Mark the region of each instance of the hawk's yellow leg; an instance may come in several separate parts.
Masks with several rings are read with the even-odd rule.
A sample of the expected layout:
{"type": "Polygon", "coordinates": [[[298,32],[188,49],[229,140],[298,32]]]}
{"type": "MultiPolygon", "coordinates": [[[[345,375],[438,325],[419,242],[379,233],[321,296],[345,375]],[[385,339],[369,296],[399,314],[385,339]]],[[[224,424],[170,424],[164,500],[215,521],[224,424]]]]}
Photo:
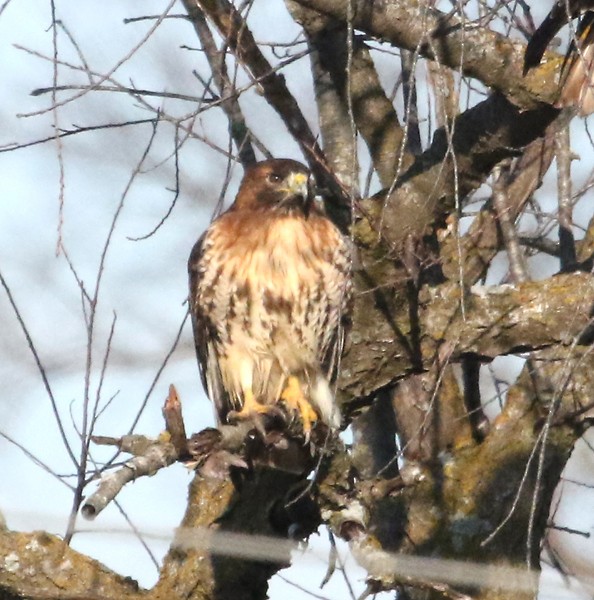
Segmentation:
{"type": "Polygon", "coordinates": [[[272,407],[262,404],[256,400],[252,390],[250,388],[244,392],[244,402],[240,411],[233,411],[233,419],[249,419],[255,414],[264,414],[272,412],[274,409],[271,410],[272,407]]]}
{"type": "Polygon", "coordinates": [[[281,399],[284,400],[288,407],[296,412],[298,412],[301,418],[305,435],[308,437],[311,430],[312,423],[318,420],[318,416],[311,404],[304,396],[298,378],[294,376],[289,376],[286,387],[281,395],[281,399]]]}

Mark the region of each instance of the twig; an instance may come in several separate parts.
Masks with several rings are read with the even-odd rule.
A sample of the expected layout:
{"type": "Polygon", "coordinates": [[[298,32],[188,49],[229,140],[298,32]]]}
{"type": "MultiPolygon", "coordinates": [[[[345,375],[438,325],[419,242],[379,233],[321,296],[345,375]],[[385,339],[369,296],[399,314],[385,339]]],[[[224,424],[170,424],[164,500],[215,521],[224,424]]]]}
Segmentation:
{"type": "Polygon", "coordinates": [[[225,60],[225,52],[217,49],[215,42],[202,10],[196,9],[192,14],[192,22],[210,66],[214,82],[222,99],[221,106],[229,121],[229,132],[234,142],[238,152],[240,162],[245,168],[256,162],[256,156],[250,140],[250,133],[237,98],[234,94],[235,86],[228,75],[225,60]]]}
{"type": "MultiPolygon", "coordinates": [[[[214,100],[204,106],[200,106],[190,114],[180,117],[172,117],[149,104],[141,95],[133,94],[135,98],[142,106],[158,115],[161,119],[172,123],[187,133],[187,135],[199,140],[225,157],[235,159],[228,151],[220,147],[207,138],[195,132],[190,127],[183,124],[184,121],[191,120],[192,124],[198,115],[221,104],[222,99],[214,100]]],[[[291,63],[307,55],[308,50],[291,57],[272,68],[272,72],[276,73],[291,63]]],[[[0,152],[11,151],[39,143],[54,140],[54,135],[46,139],[22,145],[12,144],[4,149],[0,149],[0,152]]],[[[235,88],[234,95],[238,97],[246,91],[255,87],[261,82],[256,78],[244,86],[235,88]]],[[[52,58],[15,44],[16,48],[43,59],[52,62],[52,58]]],[[[254,135],[252,141],[264,155],[270,158],[269,152],[254,135]]],[[[76,71],[85,71],[79,66],[60,60],[58,63],[76,71]]],[[[123,87],[112,78],[108,78],[109,82],[120,88],[123,87]]],[[[101,73],[90,73],[97,77],[102,77],[101,73]]],[[[267,72],[262,78],[269,77],[271,73],[267,72]]],[[[157,119],[147,120],[152,122],[157,119]]]]}
{"type": "Polygon", "coordinates": [[[90,427],[89,431],[92,432],[100,415],[103,411],[100,407],[101,395],[102,389],[106,374],[109,358],[111,351],[113,338],[115,331],[115,327],[117,320],[117,315],[114,313],[107,340],[105,353],[103,359],[99,380],[95,396],[95,400],[92,412],[90,427]]]}
{"type": "Polygon", "coordinates": [[[330,549],[328,559],[328,567],[325,575],[319,586],[321,590],[328,582],[330,580],[336,569],[337,556],[338,552],[337,550],[335,537],[331,530],[332,529],[328,529],[328,536],[330,545],[330,549]]]}
{"type": "Polygon", "coordinates": [[[89,419],[90,393],[93,361],[94,335],[98,304],[102,281],[108,252],[111,246],[111,240],[113,236],[122,210],[129,192],[139,173],[141,168],[149,153],[156,135],[158,120],[154,124],[150,138],[143,151],[141,157],[133,170],[121,195],[120,200],[112,218],[109,230],[102,248],[94,289],[89,307],[89,313],[87,323],[87,345],[84,381],[84,395],[82,411],[82,424],[80,433],[81,441],[80,455],[78,467],[78,480],[73,499],[66,532],[64,540],[69,543],[75,531],[76,518],[83,498],[83,491],[86,484],[86,473],[89,449],[94,423],[93,418],[89,419]]]}
{"type": "Polygon", "coordinates": [[[12,295],[11,291],[1,272],[0,273],[0,283],[5,290],[16,317],[26,338],[28,346],[32,353],[38,370],[51,403],[53,413],[65,448],[74,466],[78,468],[78,463],[64,429],[56,401],[45,370],[30,334],[12,295]]]}
{"type": "Polygon", "coordinates": [[[98,489],[83,502],[81,510],[82,515],[87,519],[92,520],[112,501],[126,484],[143,476],[152,476],[160,469],[170,465],[177,461],[178,457],[175,447],[171,442],[158,439],[154,440],[138,435],[127,435],[120,438],[112,438],[93,436],[92,440],[97,444],[104,445],[115,445],[121,451],[133,454],[134,458],[126,462],[124,466],[111,473],[102,475],[98,489]]]}
{"type": "Polygon", "coordinates": [[[555,138],[555,145],[557,165],[558,211],[559,232],[560,270],[566,272],[573,269],[577,261],[575,242],[572,230],[572,204],[571,181],[571,165],[572,155],[570,143],[569,125],[559,128],[555,138]]]}
{"type": "Polygon", "coordinates": [[[0,7],[0,17],[11,2],[11,0],[5,0],[1,6],[0,7]]]}
{"type": "Polygon", "coordinates": [[[135,537],[144,549],[155,568],[158,571],[160,567],[160,563],[146,541],[143,533],[131,519],[120,503],[116,500],[114,500],[114,504],[131,529],[135,537]]]}
{"type": "Polygon", "coordinates": [[[56,256],[60,253],[62,242],[64,218],[65,194],[65,171],[63,153],[63,143],[58,133],[60,129],[58,109],[56,102],[56,89],[58,85],[58,29],[56,15],[55,0],[50,1],[52,23],[51,27],[52,31],[53,63],[52,61],[52,90],[51,94],[52,108],[52,118],[56,151],[56,155],[58,160],[59,178],[59,189],[58,200],[59,204],[58,217],[58,239],[56,245],[56,256]]]}
{"type": "Polygon", "coordinates": [[[31,452],[23,445],[4,432],[0,430],[0,437],[2,437],[19,449],[38,466],[46,472],[56,478],[61,483],[66,486],[73,492],[75,487],[68,483],[64,480],[65,476],[57,473],[49,466],[31,452]]]}
{"type": "MultiPolygon", "coordinates": [[[[107,74],[100,76],[100,78],[96,83],[97,87],[106,81],[125,63],[152,37],[154,32],[159,26],[163,20],[167,15],[175,3],[175,0],[171,0],[159,18],[154,24],[135,46],[123,57],[117,62],[107,74]]],[[[52,102],[52,105],[48,108],[27,113],[21,113],[16,116],[20,117],[29,117],[41,115],[54,110],[59,107],[65,105],[86,95],[91,88],[87,88],[74,95],[60,102],[52,102]]]]}
{"type": "Polygon", "coordinates": [[[188,16],[184,14],[176,14],[168,15],[164,18],[160,15],[146,15],[138,17],[134,17],[124,18],[123,21],[124,24],[129,24],[143,21],[148,20],[156,20],[161,18],[166,19],[179,19],[188,20],[188,16]]]}
{"type": "Polygon", "coordinates": [[[164,358],[155,375],[132,423],[128,430],[129,435],[133,432],[140,418],[146,407],[150,397],[158,382],[163,371],[178,345],[184,327],[189,315],[189,311],[186,311],[172,344],[164,358]]]}
{"type": "MultiPolygon", "coordinates": [[[[131,125],[146,124],[148,123],[153,124],[156,122],[157,118],[145,119],[135,120],[117,123],[112,123],[97,125],[78,127],[77,125],[74,129],[68,130],[61,129],[57,134],[59,137],[63,138],[90,131],[126,127],[131,125]]],[[[54,141],[56,136],[52,135],[35,141],[20,144],[12,143],[0,148],[0,153],[8,152],[46,143],[50,141],[54,141]]]]}
{"type": "Polygon", "coordinates": [[[207,104],[220,101],[220,97],[206,98],[185,94],[163,91],[155,91],[130,87],[120,86],[94,85],[96,84],[86,85],[77,85],[71,84],[34,89],[30,94],[32,96],[40,96],[50,92],[54,94],[59,91],[76,90],[99,92],[122,93],[145,96],[183,100],[195,103],[198,102],[207,104]]]}
{"type": "Polygon", "coordinates": [[[525,282],[529,280],[528,270],[525,256],[519,243],[517,234],[513,220],[510,214],[510,205],[507,198],[506,187],[506,183],[509,166],[509,164],[505,167],[499,166],[494,170],[493,203],[496,213],[504,243],[508,255],[510,272],[515,283],[525,282]]]}
{"type": "Polygon", "coordinates": [[[173,211],[175,207],[180,194],[180,180],[179,157],[180,144],[179,139],[179,126],[176,126],[174,136],[174,178],[175,184],[173,190],[167,189],[173,192],[173,198],[166,212],[156,225],[147,233],[143,235],[135,237],[128,236],[127,239],[131,241],[142,241],[147,239],[155,234],[167,220],[173,211]]]}
{"type": "Polygon", "coordinates": [[[166,429],[170,436],[170,440],[176,450],[177,455],[181,458],[188,454],[187,436],[183,419],[180,401],[174,386],[170,385],[168,395],[162,410],[166,425],[166,429]]]}
{"type": "Polygon", "coordinates": [[[288,89],[283,76],[278,74],[262,53],[246,23],[235,7],[227,0],[217,2],[192,0],[182,0],[191,20],[194,21],[197,13],[203,11],[215,25],[239,61],[253,78],[259,81],[265,98],[281,117],[289,131],[298,143],[310,167],[321,187],[328,189],[333,200],[338,207],[349,207],[349,196],[336,179],[328,167],[325,157],[295,99],[288,89]]]}

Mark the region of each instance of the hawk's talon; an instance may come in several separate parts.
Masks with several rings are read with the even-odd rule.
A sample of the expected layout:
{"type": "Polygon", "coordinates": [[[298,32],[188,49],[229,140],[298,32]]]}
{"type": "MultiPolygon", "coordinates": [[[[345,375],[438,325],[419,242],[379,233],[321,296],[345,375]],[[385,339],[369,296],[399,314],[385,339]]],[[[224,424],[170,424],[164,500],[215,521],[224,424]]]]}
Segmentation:
{"type": "Polygon", "coordinates": [[[309,401],[305,398],[298,378],[294,376],[288,376],[287,384],[281,395],[281,399],[285,402],[288,408],[293,411],[298,413],[301,418],[306,445],[309,440],[312,426],[318,419],[318,415],[309,401]]]}
{"type": "Polygon", "coordinates": [[[227,418],[229,422],[238,421],[252,421],[256,430],[264,438],[266,435],[266,429],[263,417],[268,416],[274,419],[280,417],[284,419],[285,415],[277,406],[262,404],[255,399],[252,390],[247,390],[244,396],[244,403],[240,411],[233,410],[228,413],[227,418]]]}

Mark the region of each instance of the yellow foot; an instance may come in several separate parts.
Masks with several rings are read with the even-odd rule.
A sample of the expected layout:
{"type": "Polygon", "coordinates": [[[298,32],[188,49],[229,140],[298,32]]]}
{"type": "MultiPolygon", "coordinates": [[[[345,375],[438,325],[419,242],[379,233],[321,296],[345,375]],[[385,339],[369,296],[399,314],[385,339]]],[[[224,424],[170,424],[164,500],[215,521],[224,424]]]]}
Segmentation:
{"type": "Polygon", "coordinates": [[[252,390],[247,390],[244,395],[244,402],[240,411],[230,411],[227,417],[231,420],[256,420],[260,415],[269,414],[275,415],[280,411],[273,405],[268,405],[262,404],[255,399],[252,390]]]}
{"type": "Polygon", "coordinates": [[[303,430],[307,440],[311,431],[312,423],[317,422],[318,416],[311,404],[304,396],[298,378],[294,376],[290,376],[287,381],[287,385],[281,395],[281,399],[286,403],[288,408],[299,413],[303,426],[303,430]]]}

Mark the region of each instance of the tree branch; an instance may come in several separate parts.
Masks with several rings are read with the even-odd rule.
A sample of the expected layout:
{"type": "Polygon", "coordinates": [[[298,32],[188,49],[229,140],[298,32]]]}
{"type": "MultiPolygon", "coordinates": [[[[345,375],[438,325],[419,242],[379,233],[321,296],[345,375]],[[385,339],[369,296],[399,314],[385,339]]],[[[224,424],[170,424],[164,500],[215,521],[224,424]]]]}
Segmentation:
{"type": "Polygon", "coordinates": [[[188,543],[188,537],[181,534],[174,542],[164,561],[159,582],[151,592],[151,598],[184,598],[188,600],[250,600],[266,597],[268,579],[277,571],[290,563],[290,552],[294,544],[287,541],[288,529],[298,520],[297,534],[306,536],[319,526],[319,512],[309,512],[304,506],[310,507],[308,493],[301,494],[304,482],[303,477],[274,469],[258,468],[241,481],[241,491],[229,480],[195,477],[190,487],[188,507],[182,523],[183,531],[200,533],[204,530],[241,533],[247,536],[256,535],[280,538],[275,558],[265,557],[255,561],[248,551],[242,553],[240,548],[228,554],[216,552],[216,548],[209,545],[188,543]],[[297,502],[292,502],[297,497],[301,499],[297,502]]]}
{"type": "Polygon", "coordinates": [[[418,239],[437,221],[444,219],[456,206],[456,196],[461,200],[482,184],[495,165],[505,158],[515,157],[522,148],[545,133],[546,128],[559,113],[555,108],[527,111],[521,111],[501,95],[493,94],[490,98],[463,113],[456,118],[453,135],[449,137],[443,127],[436,132],[431,147],[419,157],[407,172],[403,174],[393,191],[386,198],[386,191],[382,191],[371,198],[361,202],[361,211],[365,217],[359,219],[355,226],[355,235],[362,244],[373,247],[383,240],[395,248],[400,248],[408,236],[418,239]],[[452,154],[456,157],[455,165],[451,159],[452,154]]]}
{"type": "Polygon", "coordinates": [[[228,0],[182,0],[192,23],[196,17],[197,11],[203,11],[217,28],[238,60],[259,83],[266,99],[283,120],[290,133],[298,143],[312,171],[321,187],[329,191],[328,197],[334,203],[336,210],[349,206],[349,196],[342,188],[327,165],[326,159],[296,101],[288,89],[283,76],[275,71],[261,51],[250,30],[238,11],[228,0]]]}
{"type": "MultiPolygon", "coordinates": [[[[549,279],[512,286],[474,287],[465,299],[465,316],[461,310],[460,288],[455,282],[423,290],[418,318],[423,336],[421,342],[423,367],[429,369],[440,345],[446,340],[453,344],[451,359],[458,360],[464,353],[474,353],[487,360],[503,354],[528,351],[560,344],[569,344],[575,337],[583,334],[591,324],[591,311],[594,304],[594,277],[588,274],[577,273],[557,276],[549,279]]],[[[350,398],[366,397],[410,373],[413,368],[410,357],[410,323],[407,319],[408,310],[401,300],[390,298],[386,292],[378,299],[379,289],[376,295],[369,293],[359,297],[355,305],[354,328],[357,333],[346,352],[339,381],[339,388],[350,398]]]]}
{"type": "Polygon", "coordinates": [[[211,69],[213,79],[218,89],[221,100],[221,106],[229,121],[229,132],[236,146],[240,162],[244,169],[256,162],[256,156],[250,140],[250,132],[246,124],[238,99],[234,94],[235,86],[228,76],[224,52],[218,50],[206,20],[202,11],[196,8],[192,12],[191,19],[211,69]]]}
{"type": "Polygon", "coordinates": [[[150,439],[140,435],[127,435],[120,438],[107,438],[96,436],[92,438],[95,443],[105,445],[115,445],[121,451],[135,455],[133,459],[126,462],[124,466],[114,471],[103,475],[97,490],[84,501],[81,508],[82,515],[88,519],[94,519],[117,495],[126,484],[143,476],[152,476],[159,470],[174,463],[178,460],[178,454],[173,444],[168,441],[157,439],[150,439]]]}
{"type": "MultiPolygon", "coordinates": [[[[456,230],[449,228],[441,234],[441,256],[444,275],[449,279],[457,280],[461,271],[464,285],[472,285],[485,276],[487,269],[497,252],[503,247],[495,212],[492,206],[492,200],[489,200],[475,218],[468,232],[460,239],[455,237],[456,230]],[[461,259],[464,264],[461,270],[459,265],[461,259]]],[[[513,222],[517,219],[536,190],[540,185],[554,157],[555,137],[559,121],[555,121],[547,130],[543,138],[536,139],[527,146],[522,155],[513,165],[506,183],[509,217],[513,222]]]]}
{"type": "Polygon", "coordinates": [[[541,68],[526,78],[522,77],[522,68],[524,45],[512,42],[508,37],[484,27],[477,27],[471,22],[463,22],[452,13],[446,14],[421,2],[394,3],[390,2],[370,2],[366,0],[295,0],[301,4],[346,23],[350,2],[354,15],[353,24],[355,28],[398,47],[413,51],[418,49],[421,55],[480,80],[487,86],[512,98],[516,104],[524,109],[535,109],[541,101],[552,105],[558,93],[553,70],[541,68]]]}
{"type": "Polygon", "coordinates": [[[286,5],[294,20],[302,26],[311,52],[312,74],[318,112],[318,118],[324,151],[331,167],[339,179],[347,189],[358,191],[357,176],[359,172],[358,165],[353,165],[353,159],[356,155],[356,138],[353,134],[344,87],[339,89],[333,78],[333,62],[338,54],[342,57],[341,68],[346,71],[346,26],[316,12],[304,8],[291,0],[287,0],[286,5]],[[335,51],[335,56],[329,57],[330,48],[335,51]]]}
{"type": "Polygon", "coordinates": [[[0,597],[10,600],[14,599],[37,600],[98,600],[138,600],[147,596],[131,578],[121,576],[109,570],[97,561],[77,552],[68,546],[62,539],[44,532],[25,533],[0,530],[0,597]]]}
{"type": "Polygon", "coordinates": [[[560,259],[560,270],[566,272],[574,269],[577,261],[575,242],[572,228],[573,224],[571,188],[571,162],[573,158],[571,150],[569,124],[558,129],[556,140],[556,157],[558,174],[557,178],[558,198],[559,243],[560,259]]]}

